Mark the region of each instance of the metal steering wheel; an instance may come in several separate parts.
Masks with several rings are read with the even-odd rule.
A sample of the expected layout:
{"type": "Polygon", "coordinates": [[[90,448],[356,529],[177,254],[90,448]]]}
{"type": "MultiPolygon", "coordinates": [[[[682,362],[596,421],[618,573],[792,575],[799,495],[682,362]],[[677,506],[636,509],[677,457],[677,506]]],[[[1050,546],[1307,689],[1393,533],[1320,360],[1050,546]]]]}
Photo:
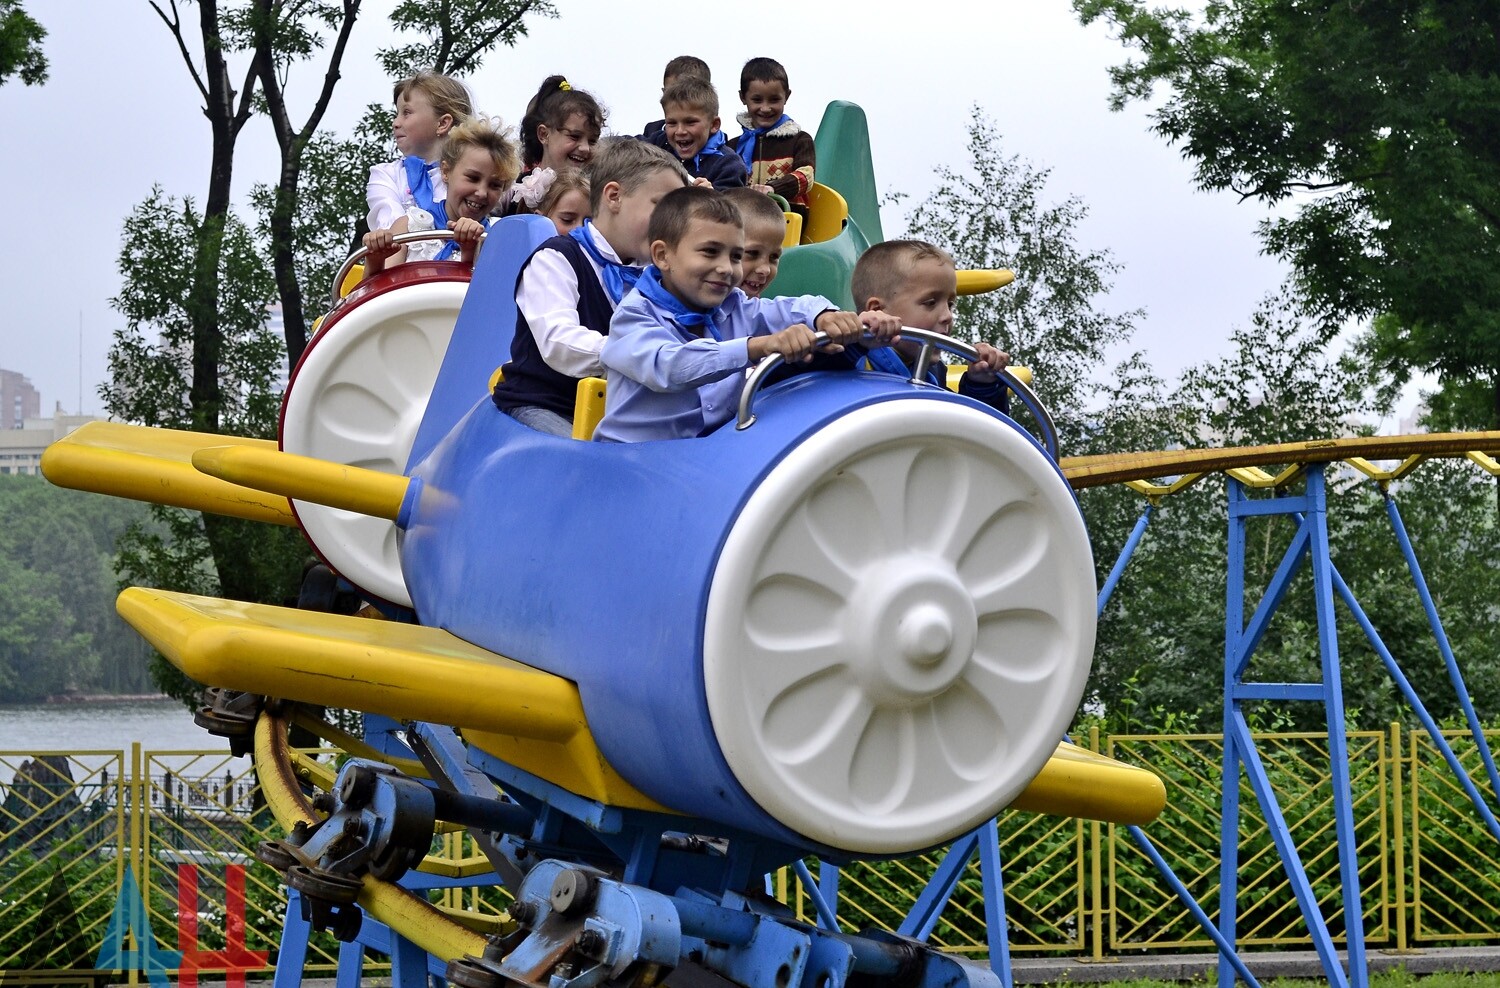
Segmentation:
{"type": "MultiPolygon", "coordinates": [[[[901,337],[921,342],[921,349],[915,365],[918,369],[909,380],[914,384],[932,386],[925,378],[925,372],[935,349],[950,353],[972,362],[978,359],[977,349],[970,344],[933,331],[902,327],[901,337]]],[[[1002,383],[1014,393],[1033,416],[1037,424],[1041,443],[1054,462],[1059,456],[1056,428],[1050,414],[1032,389],[1006,369],[995,372],[1002,383]]],[[[753,409],[755,397],[769,374],[786,360],[782,354],[774,353],[762,359],[748,376],[742,389],[738,405],[737,430],[752,426],[756,419],[753,409]]],[[[829,342],[826,333],[819,331],[814,335],[819,346],[829,342]]]]}

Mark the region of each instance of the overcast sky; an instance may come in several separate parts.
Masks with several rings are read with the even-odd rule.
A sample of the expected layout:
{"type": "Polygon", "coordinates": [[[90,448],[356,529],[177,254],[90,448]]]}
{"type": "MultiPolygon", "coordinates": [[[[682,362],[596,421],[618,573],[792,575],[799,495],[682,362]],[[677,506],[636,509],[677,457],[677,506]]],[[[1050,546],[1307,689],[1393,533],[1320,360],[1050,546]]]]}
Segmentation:
{"type": "MultiPolygon", "coordinates": [[[[868,113],[878,183],[918,200],[932,188],[934,167],[966,161],[964,130],[970,104],[981,104],[996,123],[1004,149],[1051,170],[1049,201],[1078,194],[1091,211],[1079,234],[1085,248],[1107,248],[1124,267],[1108,305],[1148,310],[1135,342],[1169,381],[1185,366],[1219,354],[1228,335],[1283,278],[1281,265],[1260,255],[1254,232],[1262,208],[1193,190],[1190,171],[1177,152],[1149,133],[1143,109],[1109,113],[1107,68],[1125,55],[1100,27],[1082,28],[1065,2],[800,3],[742,16],[732,4],[558,0],[559,18],[534,22],[517,48],[498,51],[470,82],[481,110],[515,122],[543,76],[558,71],[603,100],[614,128],[630,134],[657,116],[662,65],[677,53],[696,53],[712,66],[727,120],[734,109],[739,67],[748,56],[771,55],[788,66],[793,92],[787,111],[811,130],[832,98],[858,102],[868,113]]],[[[0,86],[0,125],[7,136],[0,172],[12,198],[13,228],[0,242],[4,303],[0,311],[0,367],[25,373],[42,393],[44,415],[59,401],[69,412],[81,406],[96,413],[111,332],[123,323],[111,307],[122,218],[157,185],[201,201],[207,185],[209,129],[172,39],[144,0],[30,0],[25,7],[46,26],[50,79],[43,87],[0,86]]],[[[372,58],[375,49],[390,42],[386,2],[367,0],[326,125],[347,130],[366,102],[389,99],[389,85],[372,58]]],[[[258,120],[241,136],[235,171],[236,199],[243,204],[250,185],[275,177],[275,147],[268,125],[258,120]]],[[[304,69],[289,84],[303,114],[320,75],[304,69]]],[[[888,237],[905,227],[899,209],[884,216],[888,237]]]]}

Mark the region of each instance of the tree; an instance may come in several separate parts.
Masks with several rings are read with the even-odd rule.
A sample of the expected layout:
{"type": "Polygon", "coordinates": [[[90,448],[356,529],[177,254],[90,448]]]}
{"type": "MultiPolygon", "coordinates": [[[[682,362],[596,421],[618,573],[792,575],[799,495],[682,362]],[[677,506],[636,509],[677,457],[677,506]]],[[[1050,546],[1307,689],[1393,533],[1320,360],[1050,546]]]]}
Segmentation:
{"type": "Polygon", "coordinates": [[[146,512],[142,506],[126,501],[102,502],[96,497],[51,486],[38,477],[0,476],[0,514],[8,523],[0,529],[0,702],[23,702],[70,690],[139,692],[145,680],[132,666],[140,659],[139,639],[122,624],[114,612],[113,552],[117,536],[146,512]]]}
{"type": "MultiPolygon", "coordinates": [[[[182,263],[203,245],[208,220],[191,199],[168,196],[159,187],[125,220],[119,264],[123,287],[112,303],[127,325],[115,332],[109,358],[112,379],[99,389],[106,409],[114,418],[162,428],[202,430],[192,399],[196,326],[192,309],[193,289],[205,274],[182,263]]],[[[279,602],[293,592],[306,550],[296,530],[153,505],[150,520],[134,524],[119,540],[119,573],[126,582],[250,601],[279,602]]],[[[274,282],[252,232],[232,213],[221,218],[222,232],[215,238],[218,267],[211,276],[218,285],[216,386],[219,392],[213,432],[256,437],[274,436],[280,404],[276,373],[283,358],[282,343],[267,326],[267,308],[274,296],[274,282]]],[[[152,675],[168,694],[189,696],[193,689],[158,658],[152,675]]]]}
{"type": "Polygon", "coordinates": [[[1206,5],[1197,16],[1183,9],[1149,8],[1144,0],[1073,0],[1082,22],[1104,21],[1140,56],[1111,70],[1114,109],[1150,97],[1157,82],[1172,91],[1152,112],[1153,128],[1194,162],[1196,181],[1205,190],[1229,190],[1271,206],[1296,203],[1260,225],[1266,250],[1288,261],[1328,335],[1349,319],[1375,319],[1376,355],[1404,375],[1415,367],[1436,373],[1448,395],[1441,404],[1461,424],[1500,427],[1500,270],[1492,263],[1500,216],[1500,21],[1494,5],[1477,0],[1416,0],[1403,4],[1307,4],[1284,0],[1234,0],[1206,5]]]}
{"type": "Polygon", "coordinates": [[[46,81],[48,65],[40,44],[48,32],[36,20],[28,15],[19,0],[0,0],[0,86],[17,74],[25,85],[39,85],[46,81]]]}
{"type": "MultiPolygon", "coordinates": [[[[1164,500],[1100,623],[1089,701],[1113,730],[1214,730],[1221,716],[1227,523],[1222,479],[1210,475],[1186,491],[1164,500]]],[[[1136,419],[1159,440],[1186,446],[1277,443],[1359,433],[1390,408],[1390,380],[1361,352],[1361,344],[1329,356],[1319,320],[1305,315],[1296,294],[1284,291],[1265,299],[1246,325],[1232,331],[1230,354],[1187,370],[1179,386],[1163,398],[1111,403],[1105,418],[1136,419]]],[[[1500,657],[1491,634],[1500,587],[1500,566],[1488,550],[1497,523],[1485,506],[1485,476],[1467,463],[1444,461],[1425,465],[1392,487],[1480,713],[1500,710],[1500,657]]],[[[1455,715],[1459,709],[1387,518],[1380,491],[1361,475],[1330,468],[1330,542],[1335,564],[1430,709],[1439,717],[1455,715]]],[[[1315,612],[1305,571],[1294,584],[1252,662],[1252,678],[1263,681],[1316,681],[1319,677],[1315,612]]],[[[1345,699],[1352,724],[1376,730],[1393,720],[1415,721],[1342,603],[1337,606],[1345,699]]],[[[1145,501],[1123,488],[1100,488],[1081,494],[1102,579],[1145,501]]],[[[1280,561],[1293,528],[1285,518],[1254,521],[1246,557],[1247,614],[1280,561]]],[[[1321,708],[1302,704],[1275,708],[1284,726],[1321,730],[1321,708]]]]}
{"type": "Polygon", "coordinates": [[[280,171],[268,214],[272,259],[280,299],[289,366],[295,366],[306,344],[307,319],[304,313],[303,295],[294,259],[296,199],[305,153],[318,130],[340,76],[340,68],[360,7],[360,0],[342,0],[340,4],[288,2],[281,0],[254,0],[250,7],[241,11],[237,26],[256,50],[267,54],[258,61],[260,85],[280,153],[280,171]],[[292,63],[309,59],[326,44],[313,25],[319,22],[336,33],[313,106],[299,127],[291,121],[285,90],[286,78],[292,63]]]}
{"type": "Polygon", "coordinates": [[[1128,340],[1142,311],[1108,312],[1101,303],[1120,267],[1107,249],[1088,249],[1077,244],[1077,227],[1087,215],[1087,206],[1075,195],[1053,204],[1044,200],[1049,171],[1003,151],[993,123],[976,105],[967,128],[972,161],[962,172],[940,166],[938,187],[908,216],[908,236],[929,240],[951,251],[961,268],[1012,268],[1017,280],[1001,291],[959,299],[955,322],[961,337],[985,340],[1011,352],[1018,362],[1031,366],[1048,405],[1069,442],[1069,452],[1078,452],[1096,378],[1103,376],[1107,348],[1128,340]]]}
{"type": "MultiPolygon", "coordinates": [[[[337,83],[347,44],[360,11],[361,0],[310,3],[297,0],[256,0],[238,12],[229,27],[241,45],[266,54],[257,62],[260,85],[280,153],[280,172],[271,195],[261,197],[270,237],[272,259],[281,305],[289,365],[295,367],[306,344],[309,324],[302,266],[298,260],[297,245],[328,236],[345,243],[363,209],[363,197],[342,196],[330,202],[345,211],[334,216],[326,206],[311,216],[300,200],[301,177],[310,152],[332,154],[342,174],[358,180],[381,156],[383,141],[373,147],[366,139],[344,142],[318,132],[337,83]],[[310,111],[299,126],[292,121],[285,90],[292,65],[308,61],[327,48],[321,82],[310,111]],[[318,31],[319,25],[335,34],[330,46],[318,31]],[[309,220],[324,224],[319,230],[308,229],[309,220]]],[[[530,0],[403,0],[390,15],[393,28],[426,34],[422,41],[381,50],[378,56],[385,70],[398,77],[423,68],[458,76],[473,71],[496,44],[510,45],[525,34],[524,18],[529,14],[555,16],[550,1],[530,0]]],[[[372,105],[360,130],[367,135],[371,118],[381,119],[379,108],[372,105]]],[[[350,183],[341,180],[339,192],[350,183]]]]}
{"type": "Polygon", "coordinates": [[[497,45],[512,46],[527,33],[525,18],[529,16],[556,18],[555,6],[548,0],[401,0],[389,18],[393,29],[427,34],[424,40],[381,50],[378,57],[385,71],[395,79],[423,66],[442,74],[467,75],[478,69],[486,55],[497,45]]]}

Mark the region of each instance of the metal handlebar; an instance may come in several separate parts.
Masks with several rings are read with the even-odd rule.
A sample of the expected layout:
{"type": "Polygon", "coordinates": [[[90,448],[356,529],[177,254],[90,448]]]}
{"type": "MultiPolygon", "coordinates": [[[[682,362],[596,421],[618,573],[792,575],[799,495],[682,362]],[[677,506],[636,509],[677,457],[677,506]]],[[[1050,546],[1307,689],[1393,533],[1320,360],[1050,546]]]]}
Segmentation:
{"type": "MultiPolygon", "coordinates": [[[[369,252],[368,248],[362,246],[349,256],[335,275],[331,290],[331,307],[336,306],[341,302],[340,288],[353,267],[364,259],[369,252]]],[[[438,239],[449,240],[455,239],[452,230],[432,230],[401,233],[394,236],[392,241],[393,245],[401,246],[413,242],[438,239]]],[[[488,233],[481,233],[475,252],[475,261],[488,233]]]]}
{"type": "MultiPolygon", "coordinates": [[[[935,348],[971,361],[979,359],[977,349],[971,345],[936,332],[903,327],[900,334],[903,339],[914,339],[922,344],[910,382],[914,384],[932,386],[926,379],[925,372],[935,348]]],[[[1059,456],[1056,429],[1050,414],[1032,389],[1004,368],[996,372],[1002,384],[1013,392],[1036,420],[1042,444],[1055,461],[1059,456]]],[[[773,353],[762,359],[748,376],[740,394],[736,428],[742,430],[753,425],[756,419],[753,409],[755,396],[769,373],[786,361],[781,353],[773,353]]],[[[819,331],[814,335],[818,346],[828,342],[827,334],[819,331]]]]}

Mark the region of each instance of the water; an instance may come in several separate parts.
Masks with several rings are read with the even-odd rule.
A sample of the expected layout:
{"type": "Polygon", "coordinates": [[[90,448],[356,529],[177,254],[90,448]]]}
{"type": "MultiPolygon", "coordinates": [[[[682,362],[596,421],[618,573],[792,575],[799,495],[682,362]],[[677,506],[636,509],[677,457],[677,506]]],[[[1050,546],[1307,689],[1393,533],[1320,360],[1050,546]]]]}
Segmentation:
{"type": "Polygon", "coordinates": [[[182,750],[228,752],[227,741],[208,734],[193,723],[192,716],[177,700],[161,699],[144,701],[75,703],[42,705],[0,705],[0,752],[26,752],[88,750],[123,750],[128,761],[132,742],[140,742],[146,750],[182,750]]]}

